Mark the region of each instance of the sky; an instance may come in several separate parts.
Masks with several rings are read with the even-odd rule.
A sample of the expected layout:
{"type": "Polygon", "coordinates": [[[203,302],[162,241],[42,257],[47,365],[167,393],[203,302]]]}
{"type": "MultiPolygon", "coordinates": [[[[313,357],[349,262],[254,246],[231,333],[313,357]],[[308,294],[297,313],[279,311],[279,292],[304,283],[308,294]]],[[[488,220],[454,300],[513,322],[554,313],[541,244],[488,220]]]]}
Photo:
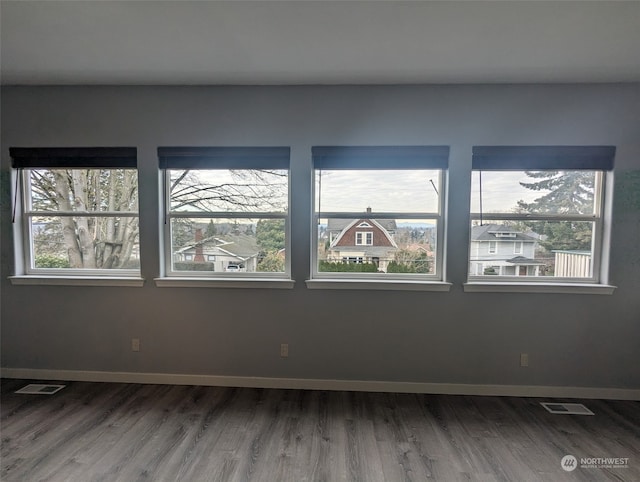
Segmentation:
{"type": "MultiPolygon", "coordinates": [[[[548,191],[534,191],[521,186],[519,183],[524,182],[530,183],[534,180],[521,171],[482,171],[482,209],[484,213],[493,212],[499,212],[504,213],[512,212],[512,209],[516,207],[519,200],[523,200],[529,203],[540,197],[544,196],[548,191]]],[[[480,176],[478,171],[473,171],[472,176],[471,199],[471,212],[480,213],[480,201],[479,182],[480,176]]]]}
{"type": "Polygon", "coordinates": [[[336,170],[322,172],[320,189],[319,176],[316,177],[316,203],[320,203],[321,212],[361,212],[369,208],[376,212],[425,212],[438,213],[438,195],[430,179],[439,190],[439,171],[398,170],[394,171],[382,170],[336,170]]]}
{"type": "MultiPolygon", "coordinates": [[[[439,175],[438,171],[323,171],[320,205],[322,211],[363,211],[369,206],[374,211],[383,212],[387,211],[404,212],[437,212],[438,195],[430,180],[439,188],[439,175]]],[[[483,212],[509,212],[516,207],[518,199],[529,203],[546,193],[542,191],[533,191],[520,186],[519,181],[532,181],[522,172],[483,172],[482,180],[483,190],[483,212]]],[[[472,212],[479,212],[479,174],[474,171],[472,180],[471,207],[472,212]]],[[[316,178],[316,191],[319,184],[316,178]]],[[[319,194],[316,192],[316,203],[319,194]]]]}
{"type": "MultiPolygon", "coordinates": [[[[321,212],[362,212],[369,208],[376,212],[404,212],[409,213],[424,212],[437,213],[440,187],[440,173],[436,170],[326,170],[322,171],[321,184],[316,174],[316,210],[319,202],[321,212]]],[[[523,172],[499,172],[483,171],[482,179],[483,212],[511,212],[517,205],[518,200],[531,202],[545,194],[545,191],[533,191],[520,186],[521,181],[532,182],[523,172]]],[[[214,183],[234,183],[233,179],[225,169],[209,173],[201,170],[198,174],[202,180],[214,183]]],[[[471,212],[479,212],[479,173],[475,170],[472,175],[471,198],[471,212]]],[[[281,194],[286,197],[286,190],[281,194]]]]}

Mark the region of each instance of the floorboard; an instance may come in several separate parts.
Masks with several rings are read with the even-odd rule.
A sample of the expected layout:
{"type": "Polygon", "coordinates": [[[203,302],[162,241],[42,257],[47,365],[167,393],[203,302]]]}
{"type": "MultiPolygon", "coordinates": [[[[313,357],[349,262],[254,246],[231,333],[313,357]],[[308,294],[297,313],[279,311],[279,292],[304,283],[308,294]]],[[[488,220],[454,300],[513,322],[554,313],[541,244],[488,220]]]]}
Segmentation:
{"type": "Polygon", "coordinates": [[[54,395],[26,395],[13,393],[31,381],[6,379],[1,382],[0,426],[2,440],[0,480],[4,482],[45,481],[111,482],[116,481],[268,481],[355,481],[359,482],[446,481],[640,481],[640,403],[629,401],[551,399],[291,390],[72,382],[54,395]],[[580,467],[567,473],[559,462],[566,454],[581,458],[612,457],[629,459],[627,467],[580,467]],[[596,414],[591,416],[549,414],[539,403],[543,401],[582,402],[596,414]]]}

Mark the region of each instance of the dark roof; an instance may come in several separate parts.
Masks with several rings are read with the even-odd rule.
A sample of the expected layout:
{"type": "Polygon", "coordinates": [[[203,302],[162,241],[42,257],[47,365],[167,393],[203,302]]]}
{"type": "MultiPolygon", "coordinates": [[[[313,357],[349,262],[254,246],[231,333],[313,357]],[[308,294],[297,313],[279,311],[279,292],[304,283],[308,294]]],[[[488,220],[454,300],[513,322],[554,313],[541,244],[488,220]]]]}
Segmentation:
{"type": "Polygon", "coordinates": [[[237,256],[245,258],[255,256],[258,252],[256,237],[244,234],[234,234],[230,233],[225,235],[216,235],[202,239],[201,241],[186,246],[176,251],[179,252],[189,251],[199,245],[205,246],[218,247],[237,256]]]}
{"type": "Polygon", "coordinates": [[[521,256],[516,256],[516,257],[506,260],[506,262],[514,264],[523,265],[543,265],[544,263],[540,261],[534,259],[528,258],[521,256]]]}
{"type": "MultiPolygon", "coordinates": [[[[334,218],[329,218],[327,224],[327,231],[341,231],[347,226],[354,221],[354,219],[334,218]]],[[[385,230],[389,231],[393,231],[397,229],[396,221],[393,219],[374,219],[374,221],[381,225],[385,230]]]]}
{"type": "Polygon", "coordinates": [[[471,241],[515,241],[536,242],[535,238],[516,230],[512,226],[496,224],[483,224],[485,225],[472,226],[471,233],[471,241]],[[499,232],[504,233],[515,233],[515,237],[507,237],[503,238],[495,235],[499,232]]]}

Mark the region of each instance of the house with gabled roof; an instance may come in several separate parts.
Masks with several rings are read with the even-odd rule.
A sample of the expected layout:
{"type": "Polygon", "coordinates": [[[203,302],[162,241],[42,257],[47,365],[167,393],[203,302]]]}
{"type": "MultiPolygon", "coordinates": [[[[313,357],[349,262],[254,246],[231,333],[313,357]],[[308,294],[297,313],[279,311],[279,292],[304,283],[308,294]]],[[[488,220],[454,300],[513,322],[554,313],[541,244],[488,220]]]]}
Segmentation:
{"type": "Polygon", "coordinates": [[[393,260],[398,247],[393,237],[396,227],[395,220],[378,220],[362,218],[353,220],[333,219],[328,220],[327,230],[329,238],[329,247],[327,251],[327,261],[332,262],[357,263],[372,263],[378,265],[378,270],[386,272],[387,266],[393,260]],[[343,226],[338,232],[337,226],[343,226]]]}
{"type": "Polygon", "coordinates": [[[241,271],[253,272],[257,271],[258,251],[259,253],[255,236],[239,233],[232,233],[203,237],[202,231],[199,227],[195,232],[195,241],[179,249],[174,252],[174,262],[189,263],[207,263],[210,271],[226,271],[229,266],[239,266],[241,271]]]}
{"type": "Polygon", "coordinates": [[[499,224],[485,224],[472,226],[471,233],[470,264],[470,275],[479,275],[520,276],[538,276],[542,274],[540,268],[546,263],[535,259],[535,251],[538,240],[533,236],[519,231],[512,226],[499,224]]]}

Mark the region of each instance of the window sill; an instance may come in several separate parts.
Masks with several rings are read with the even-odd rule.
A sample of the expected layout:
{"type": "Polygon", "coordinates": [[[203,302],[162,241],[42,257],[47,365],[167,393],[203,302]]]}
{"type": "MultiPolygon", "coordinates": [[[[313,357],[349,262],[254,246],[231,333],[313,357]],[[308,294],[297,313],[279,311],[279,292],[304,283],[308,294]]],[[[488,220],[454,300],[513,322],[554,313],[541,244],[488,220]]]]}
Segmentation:
{"type": "Polygon", "coordinates": [[[583,294],[592,294],[612,295],[617,286],[599,284],[559,283],[523,283],[501,282],[468,282],[464,284],[464,292],[471,292],[532,293],[583,294]]]}
{"type": "Polygon", "coordinates": [[[250,278],[240,278],[236,279],[226,278],[195,278],[173,277],[154,278],[157,287],[165,287],[228,288],[257,288],[280,289],[291,289],[295,286],[295,281],[291,279],[250,278]]]}
{"type": "Polygon", "coordinates": [[[70,286],[113,286],[136,287],[142,287],[145,281],[143,278],[125,277],[109,277],[79,276],[70,277],[56,276],[23,275],[17,276],[10,276],[9,279],[13,285],[47,285],[70,286]]]}
{"type": "Polygon", "coordinates": [[[451,287],[451,283],[438,281],[434,281],[382,280],[324,279],[312,279],[306,281],[307,289],[354,290],[377,290],[400,291],[431,291],[448,292],[451,287]]]}

